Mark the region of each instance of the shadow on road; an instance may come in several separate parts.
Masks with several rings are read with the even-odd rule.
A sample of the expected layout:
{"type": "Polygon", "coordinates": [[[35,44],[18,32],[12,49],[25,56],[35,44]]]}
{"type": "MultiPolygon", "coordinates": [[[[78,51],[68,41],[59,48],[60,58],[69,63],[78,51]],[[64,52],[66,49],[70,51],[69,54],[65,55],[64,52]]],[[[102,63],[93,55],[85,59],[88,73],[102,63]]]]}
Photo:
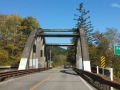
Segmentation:
{"type": "Polygon", "coordinates": [[[72,70],[61,70],[60,72],[62,73],[74,75],[78,76],[78,74],[73,73],[69,72],[72,70]]]}

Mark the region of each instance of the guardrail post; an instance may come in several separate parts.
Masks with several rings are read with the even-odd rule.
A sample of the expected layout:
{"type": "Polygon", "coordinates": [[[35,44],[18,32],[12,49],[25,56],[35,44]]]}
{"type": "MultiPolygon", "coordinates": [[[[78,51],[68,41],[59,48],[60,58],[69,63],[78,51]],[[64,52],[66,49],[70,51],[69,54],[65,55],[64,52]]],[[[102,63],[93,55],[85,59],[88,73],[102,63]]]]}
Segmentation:
{"type": "Polygon", "coordinates": [[[97,66],[97,74],[99,74],[99,66],[97,66]]]}
{"type": "MultiPolygon", "coordinates": [[[[110,78],[112,82],[113,80],[113,68],[110,68],[110,78]]],[[[113,87],[111,87],[111,90],[113,90],[113,87]]]]}
{"type": "Polygon", "coordinates": [[[113,68],[110,68],[110,76],[112,82],[113,80],[113,68]]]}
{"type": "Polygon", "coordinates": [[[104,76],[104,68],[102,68],[102,73],[104,76]]]}
{"type": "Polygon", "coordinates": [[[110,86],[108,85],[106,85],[106,90],[110,90],[110,86]]]}

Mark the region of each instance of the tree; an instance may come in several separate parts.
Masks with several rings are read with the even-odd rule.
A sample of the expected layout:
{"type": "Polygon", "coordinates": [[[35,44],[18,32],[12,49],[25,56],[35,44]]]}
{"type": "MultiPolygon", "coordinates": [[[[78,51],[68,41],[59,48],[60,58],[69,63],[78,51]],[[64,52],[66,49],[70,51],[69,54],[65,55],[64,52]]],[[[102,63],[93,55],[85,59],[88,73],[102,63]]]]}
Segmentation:
{"type": "Polygon", "coordinates": [[[5,65],[8,59],[8,52],[5,50],[1,48],[0,49],[0,66],[5,65]]]}
{"type": "Polygon", "coordinates": [[[77,20],[77,22],[76,27],[79,28],[83,28],[85,31],[86,37],[88,42],[91,42],[92,40],[92,34],[93,28],[92,30],[93,27],[90,20],[88,23],[87,20],[91,17],[89,16],[85,16],[89,13],[89,9],[87,12],[83,7],[83,3],[81,3],[79,7],[79,9],[77,9],[80,13],[80,15],[76,15],[76,14],[73,15],[79,18],[73,20],[77,20]]]}
{"type": "MultiPolygon", "coordinates": [[[[49,60],[50,60],[50,49],[51,51],[51,59],[53,61],[52,66],[54,67],[59,66],[65,64],[66,60],[66,50],[58,46],[54,46],[50,47],[52,46],[47,46],[46,50],[47,56],[47,60],[49,60]]],[[[48,62],[49,62],[50,61],[48,61],[48,62]]]]}
{"type": "Polygon", "coordinates": [[[110,43],[109,44],[109,48],[113,49],[114,47],[114,45],[116,45],[120,44],[120,40],[119,37],[120,39],[120,34],[117,29],[113,28],[106,28],[106,30],[104,34],[104,35],[108,40],[110,43]]]}
{"type": "Polygon", "coordinates": [[[30,16],[29,16],[25,18],[24,18],[22,22],[21,23],[22,28],[23,26],[22,31],[22,33],[25,34],[30,34],[31,30],[33,30],[40,27],[39,24],[34,17],[30,16]]]}
{"type": "MultiPolygon", "coordinates": [[[[92,26],[91,22],[87,22],[87,18],[88,19],[91,17],[89,16],[86,17],[87,13],[89,13],[89,11],[86,11],[83,7],[83,3],[81,3],[79,7],[79,9],[77,9],[80,13],[80,15],[76,15],[76,14],[73,15],[79,18],[73,20],[77,20],[76,28],[77,26],[76,30],[79,28],[83,28],[85,31],[86,37],[88,42],[91,43],[92,43],[92,38],[93,40],[92,36],[92,32],[94,30],[89,28],[92,28],[91,24],[92,26]]],[[[67,53],[68,51],[67,56],[67,60],[71,63],[75,65],[76,61],[76,60],[75,56],[76,58],[75,53],[76,52],[75,47],[70,47],[72,46],[69,47],[68,45],[67,53]]],[[[71,44],[72,42],[73,44],[76,42],[76,38],[72,38],[71,40],[71,44]]],[[[78,31],[77,33],[79,33],[78,31]]]]}
{"type": "Polygon", "coordinates": [[[53,59],[53,64],[54,62],[56,66],[60,66],[65,64],[66,62],[66,55],[60,54],[59,55],[55,55],[55,57],[53,59]]]}
{"type": "Polygon", "coordinates": [[[120,45],[120,38],[119,40],[120,36],[120,32],[118,32],[118,30],[114,28],[106,28],[106,31],[104,33],[105,39],[106,37],[109,42],[109,48],[107,52],[107,57],[106,58],[108,63],[106,65],[110,67],[113,67],[114,71],[113,69],[114,73],[114,75],[119,78],[120,78],[120,59],[119,61],[120,56],[118,55],[114,55],[114,46],[116,45],[120,45]]]}
{"type": "Polygon", "coordinates": [[[1,47],[0,54],[2,55],[0,56],[6,57],[7,54],[7,57],[6,62],[3,62],[2,64],[2,60],[5,60],[1,57],[0,58],[1,65],[14,65],[18,62],[19,62],[22,52],[24,48],[25,43],[32,29],[33,31],[35,28],[39,28],[39,25],[35,18],[34,18],[30,16],[29,15],[26,19],[28,22],[28,24],[23,24],[23,22],[25,19],[24,17],[24,19],[20,16],[15,14],[7,15],[2,14],[1,16],[0,14],[0,21],[1,19],[0,24],[0,49],[1,47]],[[23,33],[26,32],[26,30],[27,30],[30,29],[30,32],[28,33],[23,33]],[[6,54],[3,54],[3,52],[6,53],[6,54]]]}
{"type": "Polygon", "coordinates": [[[97,48],[94,44],[90,43],[88,43],[89,48],[88,46],[89,51],[89,53],[91,64],[92,66],[97,65],[99,65],[98,57],[97,52],[97,48]]]}
{"type": "MultiPolygon", "coordinates": [[[[107,54],[109,51],[108,50],[109,50],[109,42],[107,38],[104,36],[104,34],[99,32],[99,30],[96,31],[93,33],[94,40],[92,46],[94,46],[95,47],[95,51],[94,51],[96,53],[92,54],[93,52],[90,52],[90,57],[91,57],[90,59],[91,59],[91,61],[93,61],[92,59],[92,57],[96,57],[96,60],[94,60],[94,64],[100,66],[100,58],[101,58],[101,56],[103,56],[107,58],[107,56],[108,54],[107,54]],[[95,55],[95,56],[94,56],[95,55]],[[96,61],[97,60],[97,61],[96,61]]],[[[106,64],[108,64],[109,65],[109,61],[107,61],[108,59],[106,59],[106,64]]],[[[89,48],[91,48],[90,46],[89,48]]],[[[92,64],[93,64],[93,63],[92,64]]]]}
{"type": "Polygon", "coordinates": [[[100,41],[103,35],[102,32],[101,34],[99,30],[98,30],[96,31],[92,34],[92,35],[94,39],[93,40],[93,44],[97,46],[100,44],[100,41]]]}
{"type": "Polygon", "coordinates": [[[76,60],[75,55],[75,47],[71,46],[70,45],[67,49],[67,61],[74,65],[75,65],[76,61],[75,58],[76,60]]]}

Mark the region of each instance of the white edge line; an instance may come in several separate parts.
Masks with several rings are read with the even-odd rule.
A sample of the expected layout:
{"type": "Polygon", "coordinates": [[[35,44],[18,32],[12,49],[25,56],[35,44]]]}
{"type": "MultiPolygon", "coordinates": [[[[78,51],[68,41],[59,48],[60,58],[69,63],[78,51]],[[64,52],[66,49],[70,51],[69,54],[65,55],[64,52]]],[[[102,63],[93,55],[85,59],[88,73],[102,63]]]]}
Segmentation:
{"type": "Polygon", "coordinates": [[[78,76],[80,80],[81,79],[87,87],[91,90],[94,90],[85,82],[84,78],[83,80],[80,76],[78,76]]]}

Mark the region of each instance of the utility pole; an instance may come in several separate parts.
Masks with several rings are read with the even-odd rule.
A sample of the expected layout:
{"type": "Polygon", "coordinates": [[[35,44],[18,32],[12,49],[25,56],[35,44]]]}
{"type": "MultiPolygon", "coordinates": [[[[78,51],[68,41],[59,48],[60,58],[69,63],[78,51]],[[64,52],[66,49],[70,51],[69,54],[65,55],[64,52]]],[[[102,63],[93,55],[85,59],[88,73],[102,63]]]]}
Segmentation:
{"type": "Polygon", "coordinates": [[[50,50],[50,68],[51,66],[51,48],[50,50]]]}

